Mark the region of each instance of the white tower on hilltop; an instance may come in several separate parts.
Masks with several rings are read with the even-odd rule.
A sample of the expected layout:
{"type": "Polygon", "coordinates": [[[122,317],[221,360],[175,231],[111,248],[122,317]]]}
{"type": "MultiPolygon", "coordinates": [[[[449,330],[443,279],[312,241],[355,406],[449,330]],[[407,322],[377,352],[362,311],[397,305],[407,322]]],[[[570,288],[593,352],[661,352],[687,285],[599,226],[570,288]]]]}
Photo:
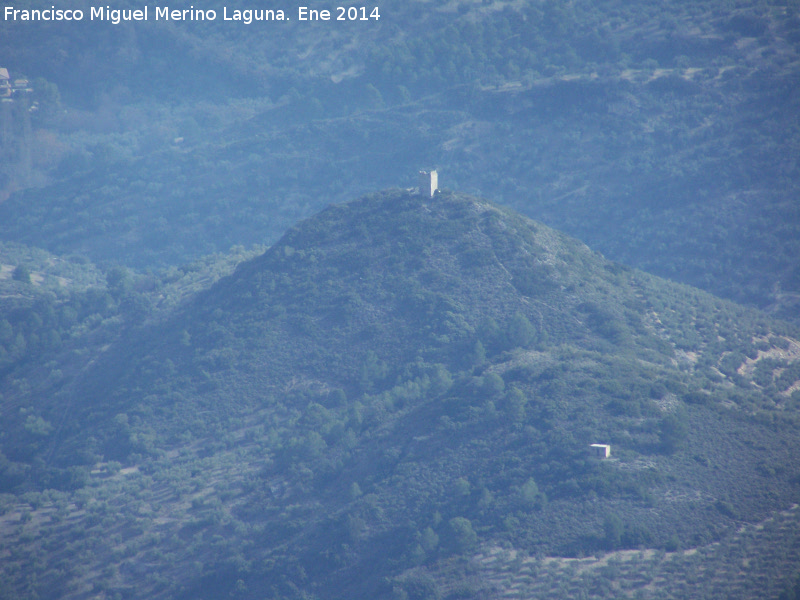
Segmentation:
{"type": "Polygon", "coordinates": [[[429,171],[419,171],[419,184],[418,186],[420,194],[427,197],[433,197],[438,188],[438,174],[436,170],[429,171]]]}

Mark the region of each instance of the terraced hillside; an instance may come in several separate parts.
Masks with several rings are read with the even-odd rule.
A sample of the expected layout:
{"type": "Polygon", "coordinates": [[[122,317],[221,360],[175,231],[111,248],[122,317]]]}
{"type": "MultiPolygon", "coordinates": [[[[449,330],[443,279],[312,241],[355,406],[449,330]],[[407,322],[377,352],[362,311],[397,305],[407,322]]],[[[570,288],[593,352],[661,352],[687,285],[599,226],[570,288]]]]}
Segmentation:
{"type": "Polygon", "coordinates": [[[47,366],[62,376],[41,378],[39,365],[18,369],[2,389],[3,578],[9,597],[87,597],[101,595],[137,598],[300,597],[503,597],[582,589],[601,598],[623,590],[655,597],[698,585],[712,595],[787,590],[798,567],[792,548],[800,459],[797,438],[798,334],[791,326],[701,292],[612,263],[575,240],[483,199],[445,192],[429,199],[399,189],[331,207],[294,227],[267,251],[178,305],[120,328],[100,346],[69,347],[47,366]],[[611,443],[612,458],[600,461],[589,454],[590,443],[611,443]]]}

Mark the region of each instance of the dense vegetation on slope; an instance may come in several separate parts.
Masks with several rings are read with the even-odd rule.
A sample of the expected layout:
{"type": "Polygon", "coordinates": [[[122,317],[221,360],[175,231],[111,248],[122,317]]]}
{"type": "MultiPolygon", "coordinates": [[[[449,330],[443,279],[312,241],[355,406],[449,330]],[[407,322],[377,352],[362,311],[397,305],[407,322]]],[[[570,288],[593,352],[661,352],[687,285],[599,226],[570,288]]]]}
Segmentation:
{"type": "MultiPolygon", "coordinates": [[[[574,240],[484,200],[444,192],[430,200],[398,190],[332,207],[291,229],[278,243],[186,303],[131,328],[99,353],[53,359],[64,379],[46,381],[20,368],[16,387],[5,385],[3,424],[4,535],[15,542],[3,565],[9,595],[81,597],[89,593],[151,598],[282,597],[481,597],[510,587],[495,577],[496,591],[463,577],[472,557],[503,547],[526,556],[577,556],[629,549],[689,550],[722,540],[732,548],[769,546],[759,537],[731,538],[743,523],[759,523],[797,501],[800,458],[796,439],[800,348],[796,331],[747,309],[609,262],[574,240]],[[594,442],[612,443],[613,461],[592,460],[587,447],[594,442]]],[[[759,586],[776,596],[799,566],[791,552],[759,571],[725,589],[733,594],[759,586]]],[[[643,594],[667,588],[641,573],[624,581],[643,594]]],[[[785,527],[763,533],[791,547],[785,527]]],[[[718,553],[703,551],[710,564],[726,564],[718,553]]],[[[675,560],[689,578],[695,562],[675,560]]]]}
{"type": "Polygon", "coordinates": [[[132,267],[176,265],[235,244],[272,243],[289,225],[323,207],[326,198],[340,201],[371,190],[406,183],[420,166],[438,165],[448,188],[476,191],[570,233],[616,260],[796,319],[800,289],[796,160],[798,141],[797,81],[800,20],[792,3],[717,2],[679,3],[639,2],[632,6],[608,0],[601,2],[482,4],[459,2],[436,8],[422,2],[383,2],[381,20],[366,23],[235,25],[219,22],[82,26],[1,24],[0,49],[13,70],[58,83],[68,111],[41,111],[33,145],[38,181],[54,185],[15,194],[0,207],[0,236],[60,253],[80,252],[97,261],[112,258],[132,267]]]}
{"type": "MultiPolygon", "coordinates": [[[[137,324],[161,311],[169,310],[188,296],[206,288],[231,271],[236,264],[261,252],[263,248],[257,246],[248,251],[241,247],[233,247],[226,255],[209,255],[190,264],[156,273],[137,275],[120,265],[110,266],[104,273],[82,256],[71,255],[63,259],[38,249],[15,244],[0,244],[0,377],[14,378],[14,371],[30,362],[43,364],[72,342],[80,346],[87,344],[87,336],[99,336],[93,343],[125,324],[137,324]]],[[[60,378],[59,370],[51,373],[60,378]]]]}
{"type": "Polygon", "coordinates": [[[797,82],[800,20],[792,3],[719,2],[619,4],[615,1],[557,3],[381,2],[381,21],[342,27],[176,23],[127,26],[0,23],[0,65],[32,79],[33,94],[9,108],[0,157],[0,470],[0,598],[439,597],[619,597],[621,591],[646,597],[792,597],[798,589],[797,520],[798,462],[796,436],[800,347],[796,330],[761,315],[606,261],[577,242],[487,202],[448,193],[431,202],[397,191],[328,209],[217,284],[247,252],[194,260],[237,244],[272,243],[300,218],[365,191],[406,184],[419,167],[438,166],[446,187],[476,191],[574,235],[615,260],[798,319],[797,82]],[[586,446],[610,441],[614,460],[591,461],[586,446]]]}

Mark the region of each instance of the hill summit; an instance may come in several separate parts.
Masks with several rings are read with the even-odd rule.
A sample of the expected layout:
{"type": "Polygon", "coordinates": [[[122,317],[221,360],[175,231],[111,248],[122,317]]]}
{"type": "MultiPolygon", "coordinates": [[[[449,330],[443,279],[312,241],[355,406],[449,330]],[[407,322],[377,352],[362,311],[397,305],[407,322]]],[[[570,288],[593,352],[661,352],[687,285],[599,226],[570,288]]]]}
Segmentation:
{"type": "MultiPolygon", "coordinates": [[[[89,588],[136,598],[286,597],[351,598],[496,597],[533,584],[521,567],[549,574],[550,562],[640,550],[650,569],[625,571],[626,586],[643,594],[677,593],[684,581],[742,596],[764,591],[759,572],[720,583],[712,574],[740,567],[712,552],[696,563],[681,551],[723,544],[740,549],[770,572],[791,573],[800,566],[794,528],[754,528],[769,518],[792,523],[800,465],[796,432],[800,347],[790,327],[701,292],[613,264],[575,240],[482,199],[445,192],[430,198],[394,189],[327,209],[289,230],[279,242],[167,316],[126,331],[116,343],[98,350],[61,380],[2,390],[16,410],[4,415],[2,482],[24,524],[4,530],[21,547],[3,567],[14,591],[28,589],[16,566],[33,563],[40,597],[80,597],[89,588]],[[611,459],[599,460],[589,453],[593,443],[611,444],[611,459]],[[673,577],[656,581],[658,569],[674,569],[673,577]],[[763,549],[786,546],[780,560],[763,549]],[[41,546],[71,549],[37,554],[41,546]],[[749,522],[754,536],[741,539],[749,522]]],[[[776,596],[789,575],[768,581],[776,596]]],[[[562,581],[579,587],[584,580],[563,573],[562,581]]]]}

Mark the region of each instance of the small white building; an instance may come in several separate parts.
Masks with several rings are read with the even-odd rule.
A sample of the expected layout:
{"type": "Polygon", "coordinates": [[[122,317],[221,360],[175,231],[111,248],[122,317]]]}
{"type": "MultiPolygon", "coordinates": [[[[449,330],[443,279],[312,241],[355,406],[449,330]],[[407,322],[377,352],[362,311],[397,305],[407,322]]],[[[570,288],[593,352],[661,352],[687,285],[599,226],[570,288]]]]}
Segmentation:
{"type": "Polygon", "coordinates": [[[438,188],[438,174],[436,170],[429,171],[419,171],[419,182],[418,189],[420,194],[427,197],[433,197],[438,188]]]}
{"type": "Polygon", "coordinates": [[[591,444],[590,446],[593,456],[603,459],[611,457],[611,449],[610,445],[606,444],[591,444]]]}
{"type": "Polygon", "coordinates": [[[12,91],[8,69],[0,66],[0,97],[11,97],[12,91]]]}

